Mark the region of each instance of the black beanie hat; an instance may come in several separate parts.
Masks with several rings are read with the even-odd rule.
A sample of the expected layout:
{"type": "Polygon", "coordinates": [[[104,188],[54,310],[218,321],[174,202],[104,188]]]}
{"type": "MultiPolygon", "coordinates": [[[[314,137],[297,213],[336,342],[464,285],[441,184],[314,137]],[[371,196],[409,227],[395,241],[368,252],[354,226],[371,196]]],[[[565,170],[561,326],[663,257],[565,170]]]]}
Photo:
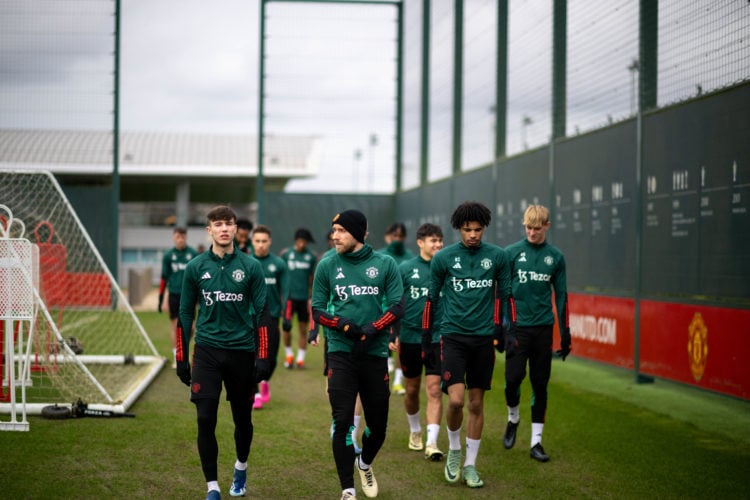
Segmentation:
{"type": "Polygon", "coordinates": [[[367,230],[367,220],[364,214],[358,210],[351,209],[338,213],[333,219],[332,224],[338,224],[345,228],[358,242],[364,243],[365,237],[367,230]]]}

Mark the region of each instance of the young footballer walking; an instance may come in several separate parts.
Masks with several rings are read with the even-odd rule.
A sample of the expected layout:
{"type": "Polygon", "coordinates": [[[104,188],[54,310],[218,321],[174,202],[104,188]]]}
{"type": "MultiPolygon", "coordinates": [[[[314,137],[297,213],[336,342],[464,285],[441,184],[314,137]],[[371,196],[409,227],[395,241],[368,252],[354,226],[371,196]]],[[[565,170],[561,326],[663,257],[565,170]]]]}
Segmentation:
{"type": "Polygon", "coordinates": [[[511,265],[512,301],[510,328],[506,336],[505,395],[508,412],[508,421],[503,441],[504,446],[507,450],[514,446],[519,422],[520,385],[525,377],[527,361],[533,393],[531,401],[531,442],[530,457],[545,463],[549,458],[541,444],[547,404],[547,387],[551,371],[553,328],[555,320],[552,298],[553,291],[561,339],[560,357],[565,360],[571,349],[571,337],[569,327],[565,260],[561,251],[546,241],[546,233],[550,227],[549,212],[546,207],[539,205],[530,205],[525,212],[523,223],[525,227],[526,238],[505,248],[511,265]]]}
{"type": "MultiPolygon", "coordinates": [[[[377,497],[378,485],[374,475],[372,464],[386,437],[390,392],[387,364],[390,325],[404,315],[401,301],[403,289],[396,263],[392,258],[375,251],[365,241],[367,222],[365,215],[356,210],[346,210],[333,217],[333,237],[337,253],[321,260],[315,272],[312,296],[312,309],[315,322],[327,328],[328,392],[334,426],[333,430],[332,449],[342,491],[342,500],[356,499],[353,475],[355,467],[359,473],[362,489],[366,497],[377,497]],[[356,459],[351,437],[356,397],[359,393],[367,425],[362,441],[362,452],[356,459]]],[[[309,341],[313,346],[319,343],[314,330],[309,341]]]]}
{"type": "Polygon", "coordinates": [[[496,331],[501,325],[500,302],[509,299],[510,287],[507,258],[503,248],[482,242],[482,236],[491,219],[491,212],[484,204],[468,201],[458,206],[451,216],[452,227],[460,232],[460,241],[437,252],[431,262],[431,280],[429,296],[425,304],[423,323],[423,345],[428,346],[437,310],[443,309],[440,329],[442,349],[442,388],[449,396],[446,415],[449,443],[449,449],[444,472],[448,483],[456,483],[462,478],[469,487],[478,488],[484,484],[475,467],[482,433],[484,414],[484,392],[490,389],[495,360],[493,344],[496,331]],[[466,456],[461,469],[462,448],[460,440],[464,406],[468,391],[468,415],[466,425],[466,456]]]}
{"type": "Polygon", "coordinates": [[[400,264],[399,269],[402,277],[404,290],[403,300],[404,308],[404,316],[394,329],[394,333],[390,347],[398,352],[400,363],[404,373],[405,389],[404,405],[410,429],[408,448],[417,451],[425,450],[425,458],[434,461],[440,461],[444,453],[436,446],[443,410],[440,378],[441,372],[439,335],[440,315],[436,314],[433,322],[432,335],[424,349],[426,355],[422,358],[422,315],[429,290],[430,278],[430,263],[434,256],[443,246],[443,234],[440,227],[430,223],[424,223],[417,229],[416,238],[419,249],[419,255],[400,264]],[[426,402],[425,414],[427,435],[426,444],[423,444],[420,417],[420,388],[423,370],[424,374],[426,402]]]}
{"type": "MultiPolygon", "coordinates": [[[[405,246],[405,241],[407,234],[407,230],[404,222],[395,222],[386,229],[384,237],[386,246],[379,251],[391,256],[399,265],[405,261],[415,257],[414,253],[405,246]]],[[[389,358],[389,372],[394,372],[392,391],[399,395],[404,395],[406,392],[403,381],[403,372],[398,354],[394,354],[394,356],[389,358]]]]}
{"type": "Polygon", "coordinates": [[[198,252],[187,244],[187,231],[185,227],[178,226],[173,229],[173,239],[174,247],[163,254],[159,289],[157,310],[161,314],[165,291],[168,291],[168,311],[170,319],[170,331],[173,350],[173,369],[176,365],[177,328],[182,284],[185,269],[190,260],[197,256],[198,252]]]}
{"type": "Polygon", "coordinates": [[[294,235],[294,245],[282,251],[280,255],[287,265],[289,276],[289,293],[282,314],[282,336],[285,348],[285,367],[290,369],[295,366],[300,369],[305,368],[305,360],[310,317],[310,293],[317,257],[308,247],[308,243],[315,243],[310,231],[305,228],[298,228],[294,235]],[[298,338],[296,362],[292,342],[292,322],[294,313],[297,315],[298,325],[298,338]]]}
{"type": "Polygon", "coordinates": [[[177,374],[182,382],[190,387],[190,398],[196,408],[198,433],[197,440],[198,450],[208,491],[207,500],[220,500],[217,465],[218,445],[215,433],[222,383],[226,389],[234,424],[234,437],[236,454],[230,496],[241,496],[245,495],[247,462],[253,437],[252,404],[255,382],[269,378],[270,364],[268,357],[268,321],[266,284],[262,268],[258,261],[238,250],[234,244],[236,229],[236,215],[228,206],[218,206],[209,211],[207,231],[212,241],[210,249],[191,260],[186,269],[182,288],[178,329],[177,374]],[[189,325],[193,325],[196,303],[198,307],[192,367],[189,356],[189,325]]]}
{"type": "Polygon", "coordinates": [[[265,276],[265,281],[267,286],[268,308],[270,318],[268,331],[269,335],[269,350],[270,370],[268,379],[260,381],[254,397],[253,409],[261,409],[263,405],[270,402],[270,379],[275,371],[280,343],[279,321],[281,314],[282,306],[286,301],[289,289],[289,281],[286,263],[279,257],[269,252],[272,242],[271,231],[269,227],[261,224],[255,227],[252,233],[251,242],[254,258],[260,262],[265,276]]]}

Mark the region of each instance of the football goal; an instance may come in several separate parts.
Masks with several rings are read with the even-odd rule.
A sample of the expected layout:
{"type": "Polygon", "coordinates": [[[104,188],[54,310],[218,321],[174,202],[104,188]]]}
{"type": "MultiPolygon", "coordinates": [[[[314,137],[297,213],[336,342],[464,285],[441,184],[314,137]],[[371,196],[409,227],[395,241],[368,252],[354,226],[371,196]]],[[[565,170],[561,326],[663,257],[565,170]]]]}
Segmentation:
{"type": "Polygon", "coordinates": [[[124,413],[158,374],[164,363],[59,185],[49,171],[0,170],[0,312],[0,413],[12,414],[12,421],[19,405],[23,414],[40,414],[47,405],[71,406],[81,399],[91,408],[124,413]]]}

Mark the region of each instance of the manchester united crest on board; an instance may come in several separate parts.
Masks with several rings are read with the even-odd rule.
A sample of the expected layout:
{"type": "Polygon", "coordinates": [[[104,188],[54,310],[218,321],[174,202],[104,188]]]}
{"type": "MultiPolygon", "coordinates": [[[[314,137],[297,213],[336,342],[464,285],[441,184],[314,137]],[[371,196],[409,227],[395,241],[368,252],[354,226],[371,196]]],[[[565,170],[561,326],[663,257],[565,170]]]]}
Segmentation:
{"type": "Polygon", "coordinates": [[[696,312],[688,328],[689,339],[687,348],[689,357],[691,372],[696,382],[700,381],[704,375],[708,351],[707,338],[708,331],[701,314],[696,312]]]}

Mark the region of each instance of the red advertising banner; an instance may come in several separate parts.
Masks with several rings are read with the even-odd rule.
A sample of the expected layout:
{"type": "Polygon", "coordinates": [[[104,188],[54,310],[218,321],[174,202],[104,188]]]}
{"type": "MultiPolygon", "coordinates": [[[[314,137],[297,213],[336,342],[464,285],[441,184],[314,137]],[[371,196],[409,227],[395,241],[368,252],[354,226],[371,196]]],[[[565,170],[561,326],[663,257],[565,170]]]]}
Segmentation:
{"type": "Polygon", "coordinates": [[[641,301],[640,372],[689,384],[746,399],[750,397],[750,311],[745,310],[650,301],[641,301]]]}
{"type": "Polygon", "coordinates": [[[569,298],[569,319],[572,341],[572,355],[584,357],[601,361],[631,370],[634,366],[634,299],[618,298],[570,293],[569,298]]]}
{"type": "MultiPolygon", "coordinates": [[[[746,310],[642,300],[640,306],[640,358],[639,373],[680,382],[746,399],[750,398],[750,342],[750,311],[746,310]]],[[[635,322],[635,299],[579,294],[569,294],[569,316],[573,349],[571,354],[630,369],[634,368],[635,322]]]]}

